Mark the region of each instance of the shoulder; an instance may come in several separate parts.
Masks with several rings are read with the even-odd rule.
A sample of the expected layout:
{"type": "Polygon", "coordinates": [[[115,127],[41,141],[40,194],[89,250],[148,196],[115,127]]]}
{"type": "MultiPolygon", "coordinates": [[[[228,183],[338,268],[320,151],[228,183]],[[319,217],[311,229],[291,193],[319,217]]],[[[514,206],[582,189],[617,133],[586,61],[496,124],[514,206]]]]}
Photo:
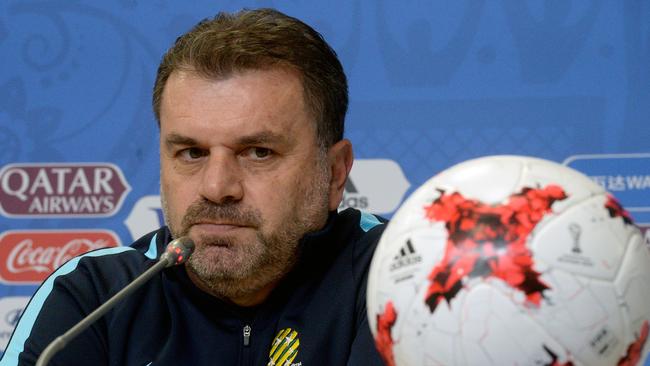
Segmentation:
{"type": "Polygon", "coordinates": [[[356,283],[355,296],[355,317],[356,329],[364,334],[368,332],[366,321],[366,292],[369,269],[375,250],[383,232],[385,230],[388,220],[379,216],[350,208],[343,211],[338,214],[338,219],[346,223],[345,225],[350,233],[352,243],[347,244],[351,246],[352,264],[352,274],[353,282],[356,283]]]}
{"type": "Polygon", "coordinates": [[[366,212],[350,208],[338,213],[337,226],[342,230],[348,233],[349,239],[353,244],[355,258],[363,257],[372,254],[388,222],[385,218],[366,212]]]}
{"type": "Polygon", "coordinates": [[[336,218],[335,229],[340,235],[344,235],[347,249],[351,255],[352,274],[355,281],[364,281],[373,255],[380,238],[388,222],[385,218],[359,210],[349,208],[338,213],[336,218]]]}
{"type": "Polygon", "coordinates": [[[380,216],[363,211],[351,208],[348,208],[343,211],[336,213],[336,226],[339,230],[345,228],[354,233],[355,236],[359,237],[363,237],[367,235],[373,236],[378,234],[380,235],[388,221],[388,220],[380,216]]]}

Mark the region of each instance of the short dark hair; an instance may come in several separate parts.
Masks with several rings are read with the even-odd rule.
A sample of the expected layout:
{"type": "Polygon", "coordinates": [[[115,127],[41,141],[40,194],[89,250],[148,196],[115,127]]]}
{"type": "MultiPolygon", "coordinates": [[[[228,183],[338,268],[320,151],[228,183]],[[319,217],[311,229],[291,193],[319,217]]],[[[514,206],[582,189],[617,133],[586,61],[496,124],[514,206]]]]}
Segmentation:
{"type": "Polygon", "coordinates": [[[300,73],[305,101],[316,122],[317,139],[321,147],[327,148],[343,138],[345,116],[348,105],[348,87],[343,68],[334,50],[328,45],[320,34],[302,21],[272,9],[259,9],[255,10],[244,10],[231,14],[221,12],[212,19],[205,19],[179,38],[163,57],[158,69],[153,92],[153,110],[159,125],[161,99],[167,80],[173,71],[188,70],[210,78],[221,78],[231,76],[234,72],[254,69],[266,69],[274,67],[288,67],[296,70],[300,73]]]}

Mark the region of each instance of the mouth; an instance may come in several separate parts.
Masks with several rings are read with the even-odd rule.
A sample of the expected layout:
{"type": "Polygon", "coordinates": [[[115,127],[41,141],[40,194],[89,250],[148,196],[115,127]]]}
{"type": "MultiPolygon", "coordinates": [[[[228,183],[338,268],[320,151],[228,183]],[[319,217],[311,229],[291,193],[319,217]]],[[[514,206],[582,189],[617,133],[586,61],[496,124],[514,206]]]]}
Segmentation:
{"type": "Polygon", "coordinates": [[[195,232],[200,235],[223,235],[232,234],[237,231],[251,228],[251,226],[243,224],[228,222],[198,222],[191,225],[190,230],[195,232]]]}

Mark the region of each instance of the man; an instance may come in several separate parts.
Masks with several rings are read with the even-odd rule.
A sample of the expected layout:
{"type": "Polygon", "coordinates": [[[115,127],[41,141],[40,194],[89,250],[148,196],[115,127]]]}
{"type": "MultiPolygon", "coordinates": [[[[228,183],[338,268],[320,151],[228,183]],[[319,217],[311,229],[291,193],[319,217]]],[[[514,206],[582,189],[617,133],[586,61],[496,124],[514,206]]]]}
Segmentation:
{"type": "Polygon", "coordinates": [[[152,265],[171,238],[190,236],[197,248],[185,266],[168,268],[80,335],[50,361],[55,365],[380,365],[365,316],[365,284],[370,258],[384,225],[376,217],[353,210],[336,213],[353,160],[351,143],[343,138],[343,122],[347,107],[347,83],[339,60],[319,34],[298,20],[272,10],[255,10],[221,15],[200,24],[178,39],[162,60],[154,87],[153,108],[160,125],[161,191],[167,226],[136,241],[131,248],[104,249],[66,263],[41,286],[23,315],[0,365],[32,364],[49,343],[152,265]]]}

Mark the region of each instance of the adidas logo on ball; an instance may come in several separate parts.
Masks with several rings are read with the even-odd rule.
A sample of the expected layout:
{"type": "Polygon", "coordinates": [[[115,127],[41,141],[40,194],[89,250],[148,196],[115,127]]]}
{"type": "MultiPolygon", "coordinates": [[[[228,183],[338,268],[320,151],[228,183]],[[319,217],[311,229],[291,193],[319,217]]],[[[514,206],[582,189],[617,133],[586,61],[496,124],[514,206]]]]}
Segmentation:
{"type": "Polygon", "coordinates": [[[422,257],[416,252],[410,239],[408,239],[405,245],[401,246],[399,253],[394,257],[392,262],[389,268],[390,271],[394,271],[407,266],[416,264],[422,262],[422,257]]]}

